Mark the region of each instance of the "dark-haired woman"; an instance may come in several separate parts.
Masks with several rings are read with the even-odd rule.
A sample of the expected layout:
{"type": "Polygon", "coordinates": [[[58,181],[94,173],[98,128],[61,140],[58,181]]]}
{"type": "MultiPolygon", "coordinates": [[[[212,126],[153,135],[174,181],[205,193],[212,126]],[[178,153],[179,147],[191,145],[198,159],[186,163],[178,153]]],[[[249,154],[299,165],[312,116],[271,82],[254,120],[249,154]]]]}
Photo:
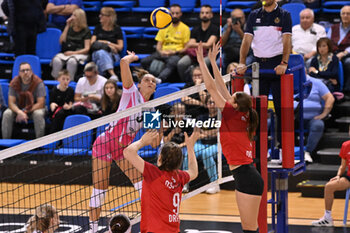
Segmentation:
{"type": "Polygon", "coordinates": [[[244,233],[253,233],[257,232],[259,207],[264,185],[263,180],[261,176],[253,165],[252,148],[252,142],[258,123],[258,116],[256,112],[252,107],[252,100],[250,96],[243,92],[237,92],[231,95],[226,87],[216,64],[216,57],[219,50],[220,44],[213,45],[212,49],[208,55],[214,72],[215,80],[212,77],[204,61],[202,44],[200,42],[197,52],[197,59],[201,69],[205,85],[208,91],[214,100],[215,104],[222,112],[222,118],[220,130],[220,140],[223,153],[229,165],[230,170],[235,180],[235,191],[237,203],[240,214],[242,228],[244,233]]]}
{"type": "Polygon", "coordinates": [[[101,107],[102,113],[104,116],[116,112],[118,108],[121,96],[121,91],[119,91],[118,87],[115,80],[110,80],[107,80],[104,86],[104,92],[101,99],[101,107]]]}
{"type": "Polygon", "coordinates": [[[340,87],[338,77],[339,61],[337,56],[332,53],[333,49],[332,48],[332,42],[329,38],[325,37],[321,38],[317,41],[317,55],[312,59],[311,64],[309,70],[309,75],[322,80],[331,92],[339,91],[340,87]]]}
{"type": "Polygon", "coordinates": [[[145,133],[141,139],[128,146],[124,151],[125,158],[131,162],[140,173],[144,176],[141,203],[141,233],[153,232],[172,233],[176,233],[181,232],[179,228],[180,224],[179,213],[182,194],[182,190],[185,184],[197,177],[198,173],[198,168],[194,150],[194,145],[199,136],[199,131],[195,130],[193,134],[189,138],[185,132],[185,143],[187,147],[188,155],[188,171],[183,171],[179,170],[183,160],[183,154],[180,146],[173,142],[167,142],[161,147],[156,166],[144,161],[137,153],[139,149],[152,143],[158,136],[157,130],[152,130],[145,133]]]}

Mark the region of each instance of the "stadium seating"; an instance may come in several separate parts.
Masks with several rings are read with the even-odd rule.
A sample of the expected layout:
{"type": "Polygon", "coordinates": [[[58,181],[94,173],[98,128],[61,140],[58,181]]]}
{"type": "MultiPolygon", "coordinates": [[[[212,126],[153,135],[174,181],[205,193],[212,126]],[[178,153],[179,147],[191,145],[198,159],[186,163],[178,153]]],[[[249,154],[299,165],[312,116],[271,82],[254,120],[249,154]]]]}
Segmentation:
{"type": "Polygon", "coordinates": [[[324,13],[329,14],[340,14],[340,11],[342,7],[346,5],[350,5],[350,1],[324,1],[322,4],[322,9],[324,13]]]}
{"type": "Polygon", "coordinates": [[[99,1],[83,1],[83,10],[86,12],[99,12],[101,8],[101,2],[99,1]]]}
{"type": "MultiPolygon", "coordinates": [[[[178,87],[172,86],[166,86],[158,88],[157,88],[154,94],[154,98],[158,98],[163,96],[171,94],[180,90],[178,87]]],[[[178,101],[173,101],[168,104],[172,105],[178,101]]]]}
{"type": "Polygon", "coordinates": [[[135,12],[140,12],[151,13],[154,9],[158,7],[165,6],[166,4],[165,0],[139,0],[139,6],[137,7],[132,8],[132,11],[135,12]]]}
{"type": "Polygon", "coordinates": [[[46,28],[48,29],[44,32],[37,35],[36,50],[36,54],[39,58],[41,64],[50,64],[51,61],[53,57],[61,51],[61,46],[59,42],[59,39],[61,35],[61,31],[59,29],[53,28],[46,28]]]}
{"type": "Polygon", "coordinates": [[[187,13],[192,12],[196,5],[196,0],[185,0],[187,1],[179,0],[169,0],[169,6],[173,5],[174,4],[179,4],[181,6],[181,10],[183,13],[187,13]]]}
{"type": "Polygon", "coordinates": [[[225,11],[229,13],[233,10],[237,8],[238,8],[242,9],[244,13],[249,13],[254,5],[258,2],[256,1],[228,1],[226,5],[225,11]]]}
{"type": "MultiPolygon", "coordinates": [[[[300,65],[303,67],[304,67],[304,61],[303,57],[299,54],[291,54],[289,58],[288,65],[288,67],[289,69],[300,65]]],[[[303,68],[292,72],[294,76],[295,77],[299,77],[301,74],[302,79],[301,81],[303,84],[306,80],[305,71],[303,68]]],[[[294,79],[294,94],[299,93],[299,79],[295,78],[294,79]]]]}
{"type": "Polygon", "coordinates": [[[292,20],[292,26],[299,24],[300,24],[300,15],[299,15],[302,10],[306,8],[304,4],[300,3],[289,3],[282,5],[282,8],[290,12],[292,20]]]}
{"type": "Polygon", "coordinates": [[[15,78],[13,77],[18,76],[20,64],[24,62],[26,62],[30,64],[33,72],[36,75],[41,78],[41,66],[39,57],[34,55],[21,55],[17,57],[15,59],[12,71],[12,78],[15,78]]]}
{"type": "MultiPolygon", "coordinates": [[[[92,130],[91,130],[63,139],[63,143],[61,148],[54,150],[54,155],[64,156],[77,155],[75,156],[87,155],[92,142],[92,130]]],[[[90,117],[89,117],[85,115],[75,114],[77,115],[71,115],[66,118],[64,124],[63,130],[82,124],[91,121],[90,117]]]]}
{"type": "Polygon", "coordinates": [[[341,61],[339,61],[338,71],[338,75],[340,90],[341,91],[343,90],[344,82],[344,74],[343,65],[341,61]]]}
{"type": "MultiPolygon", "coordinates": [[[[200,0],[200,6],[205,5],[210,5],[212,8],[212,12],[215,13],[219,13],[220,9],[220,1],[218,0],[212,1],[214,0],[200,0]]],[[[224,11],[226,6],[227,0],[222,0],[222,10],[224,11]]],[[[198,8],[194,8],[194,12],[200,12],[200,7],[198,8]]]]}
{"type": "Polygon", "coordinates": [[[112,7],[117,12],[131,12],[132,10],[132,9],[136,3],[136,1],[104,1],[102,4],[103,7],[112,7]]]}

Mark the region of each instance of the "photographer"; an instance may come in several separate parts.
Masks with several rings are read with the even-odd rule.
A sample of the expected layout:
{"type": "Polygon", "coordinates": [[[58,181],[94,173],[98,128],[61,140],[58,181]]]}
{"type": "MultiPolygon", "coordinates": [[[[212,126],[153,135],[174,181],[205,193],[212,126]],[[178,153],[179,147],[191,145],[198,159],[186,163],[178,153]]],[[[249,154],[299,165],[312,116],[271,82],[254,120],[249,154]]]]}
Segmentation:
{"type": "MultiPolygon", "coordinates": [[[[227,23],[223,29],[222,43],[223,49],[223,70],[226,70],[226,67],[232,62],[239,62],[239,56],[241,43],[244,35],[244,27],[246,19],[244,13],[241,9],[235,8],[231,13],[231,17],[227,19],[227,23]]],[[[251,63],[251,59],[247,58],[247,64],[251,63]]],[[[252,58],[251,52],[248,56],[252,58]]]]}

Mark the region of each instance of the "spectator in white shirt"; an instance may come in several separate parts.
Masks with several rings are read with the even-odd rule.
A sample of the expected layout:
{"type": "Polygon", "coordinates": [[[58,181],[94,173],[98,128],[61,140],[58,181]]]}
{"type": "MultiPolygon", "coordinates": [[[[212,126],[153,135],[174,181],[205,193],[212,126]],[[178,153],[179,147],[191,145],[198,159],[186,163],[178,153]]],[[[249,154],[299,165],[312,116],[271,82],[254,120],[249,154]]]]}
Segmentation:
{"type": "Polygon", "coordinates": [[[312,57],[316,55],[316,44],[319,39],[323,37],[326,37],[326,33],[324,27],[318,24],[314,23],[314,13],[312,9],[306,8],[300,12],[300,24],[293,26],[292,31],[292,40],[293,52],[303,55],[304,59],[307,63],[306,65],[310,64],[312,57]]]}

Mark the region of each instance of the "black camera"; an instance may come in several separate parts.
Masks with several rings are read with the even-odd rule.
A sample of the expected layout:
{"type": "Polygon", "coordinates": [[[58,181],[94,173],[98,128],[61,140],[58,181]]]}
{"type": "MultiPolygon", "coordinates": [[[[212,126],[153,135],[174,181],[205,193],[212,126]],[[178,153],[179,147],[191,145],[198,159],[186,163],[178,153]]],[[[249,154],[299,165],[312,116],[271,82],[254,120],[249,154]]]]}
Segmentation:
{"type": "Polygon", "coordinates": [[[240,23],[241,25],[241,18],[231,17],[232,23],[232,24],[236,24],[240,23]]]}

